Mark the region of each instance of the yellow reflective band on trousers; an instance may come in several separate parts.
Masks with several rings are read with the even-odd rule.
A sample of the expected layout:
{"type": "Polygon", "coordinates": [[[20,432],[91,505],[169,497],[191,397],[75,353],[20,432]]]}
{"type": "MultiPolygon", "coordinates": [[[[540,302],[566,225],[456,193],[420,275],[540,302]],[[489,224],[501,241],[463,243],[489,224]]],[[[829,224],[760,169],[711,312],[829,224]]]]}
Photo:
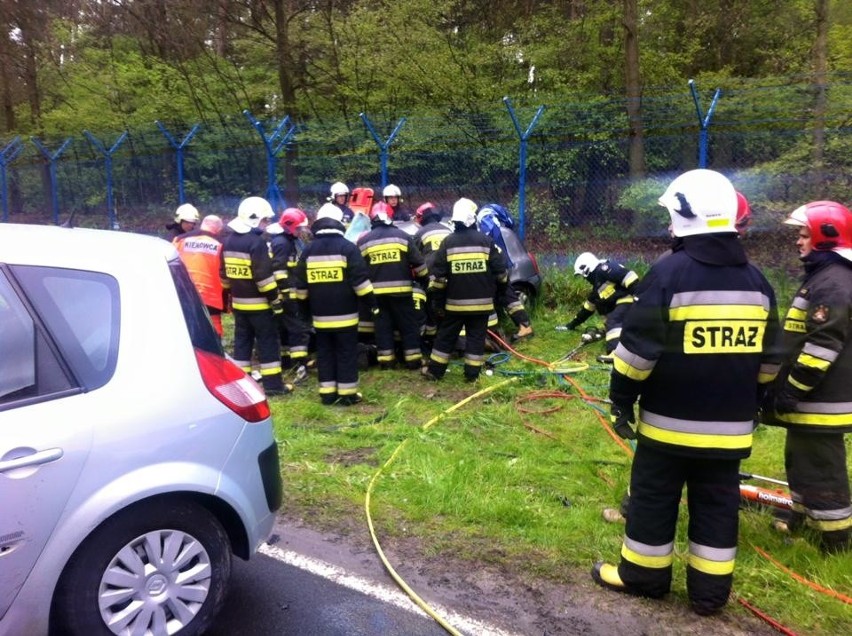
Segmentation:
{"type": "Polygon", "coordinates": [[[693,568],[703,573],[711,575],[723,576],[732,574],[734,569],[736,552],[736,548],[714,548],[707,546],[700,545],[690,541],[689,546],[688,565],[693,568]]]}
{"type": "Polygon", "coordinates": [[[806,520],[806,525],[817,530],[824,532],[828,532],[844,530],[852,528],[852,518],[837,520],[830,520],[814,519],[809,516],[806,520]]]}
{"type": "Polygon", "coordinates": [[[732,450],[750,449],[752,443],[753,421],[729,422],[684,420],[660,415],[640,410],[638,432],[642,435],[656,441],[671,445],[695,448],[710,448],[732,450]]]}
{"type": "MultiPolygon", "coordinates": [[[[797,412],[776,413],[777,419],[784,423],[824,427],[828,429],[834,426],[847,426],[852,424],[852,413],[840,413],[836,414],[818,413],[804,413],[796,411],[797,412]]],[[[801,402],[796,408],[802,408],[804,406],[801,402]]]]}
{"type": "MultiPolygon", "coordinates": [[[[661,569],[670,567],[673,562],[673,554],[671,550],[671,543],[668,547],[670,551],[666,554],[655,554],[641,553],[635,549],[630,549],[626,540],[622,545],[621,554],[622,558],[638,566],[653,569],[661,569]]],[[[634,547],[640,547],[633,542],[634,547]]]]}

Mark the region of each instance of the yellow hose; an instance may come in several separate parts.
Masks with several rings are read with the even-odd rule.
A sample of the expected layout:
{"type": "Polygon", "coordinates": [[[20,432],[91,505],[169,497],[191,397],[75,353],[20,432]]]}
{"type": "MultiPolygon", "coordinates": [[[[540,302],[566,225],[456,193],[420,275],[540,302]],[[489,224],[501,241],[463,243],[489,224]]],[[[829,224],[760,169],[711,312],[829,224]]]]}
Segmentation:
{"type": "MultiPolygon", "coordinates": [[[[460,632],[455,629],[410,588],[408,584],[401,578],[388,561],[380,545],[376,535],[370,509],[371,495],[374,485],[380,476],[395,460],[409,441],[407,438],[397,447],[386,462],[379,469],[372,478],[367,488],[365,500],[365,508],[368,526],[372,541],[383,564],[388,572],[405,593],[425,612],[450,634],[454,636],[461,636],[460,632]]],[[[459,409],[471,401],[518,380],[516,376],[485,388],[458,402],[433,418],[421,427],[424,432],[449,414],[459,409]]]]}

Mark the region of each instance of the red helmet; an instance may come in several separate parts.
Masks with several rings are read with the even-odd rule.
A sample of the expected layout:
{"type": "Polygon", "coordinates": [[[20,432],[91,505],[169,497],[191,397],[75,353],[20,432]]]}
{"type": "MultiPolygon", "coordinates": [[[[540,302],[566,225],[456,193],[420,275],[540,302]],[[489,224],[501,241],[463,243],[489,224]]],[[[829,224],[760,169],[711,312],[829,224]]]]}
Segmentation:
{"type": "Polygon", "coordinates": [[[740,192],[736,190],[737,204],[737,209],[735,226],[738,231],[741,232],[745,231],[750,222],[751,212],[748,201],[744,195],[740,192]]]}
{"type": "Polygon", "coordinates": [[[385,224],[392,224],[394,212],[392,207],[384,201],[380,201],[373,205],[370,211],[370,220],[378,220],[385,224]]]}
{"type": "Polygon", "coordinates": [[[415,216],[415,220],[419,223],[421,222],[422,218],[428,211],[433,210],[437,211],[436,206],[430,202],[426,202],[421,205],[416,209],[415,216]]]}
{"type": "Polygon", "coordinates": [[[791,225],[807,227],[810,233],[814,251],[835,251],[848,260],[852,260],[852,212],[841,204],[831,201],[816,201],[804,205],[793,211],[785,223],[791,225]]]}
{"type": "Polygon", "coordinates": [[[304,211],[298,208],[288,208],[283,211],[279,220],[279,224],[291,235],[295,235],[298,228],[308,226],[308,218],[304,211]]]}

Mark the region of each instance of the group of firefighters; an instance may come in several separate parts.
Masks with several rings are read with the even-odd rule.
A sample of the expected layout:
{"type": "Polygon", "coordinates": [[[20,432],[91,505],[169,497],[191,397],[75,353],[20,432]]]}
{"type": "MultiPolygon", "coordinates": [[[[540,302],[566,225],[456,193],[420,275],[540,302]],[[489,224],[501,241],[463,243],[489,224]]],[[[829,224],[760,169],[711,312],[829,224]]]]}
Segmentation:
{"type": "MultiPolygon", "coordinates": [[[[606,316],[607,361],[612,363],[609,397],[614,431],[636,443],[626,510],[626,527],[618,564],[598,562],[591,571],[594,581],[607,589],[657,599],[670,591],[679,502],[686,484],[689,510],[687,588],[691,608],[699,615],[715,614],[726,604],[731,590],[738,535],[740,461],[749,456],[757,422],[786,427],[785,465],[793,503],[789,532],[813,532],[826,554],[850,549],[852,514],[844,434],[852,431],[852,215],[839,202],[817,201],[798,207],[785,222],[799,229],[797,244],[805,276],[783,321],[779,321],[774,291],[759,269],[749,262],[737,231],[748,222],[748,203],[725,176],[712,170],[691,170],[674,179],[658,201],[670,213],[672,246],[642,279],[625,267],[585,252],[576,259],[574,271],[588,280],[593,289],[583,308],[562,330],[574,329],[596,311],[606,316]]],[[[248,371],[255,341],[264,388],[273,395],[291,390],[282,380],[278,316],[302,317],[302,328],[286,323],[290,363],[307,360],[309,334],[314,331],[320,396],[325,404],[353,404],[359,401],[357,359],[360,326],[373,322],[378,363],[386,367],[398,360],[432,380],[443,377],[461,331],[465,330],[464,378],[475,381],[484,362],[485,335],[496,308],[519,312],[508,282],[507,260],[492,238],[478,229],[478,205],[464,197],[454,204],[448,227],[434,206],[425,203],[414,215],[421,228],[413,237],[393,225],[394,210],[383,200],[370,210],[371,229],[353,241],[347,240],[343,201],[336,197],[334,184],[329,203],[321,206],[310,229],[313,239],[299,252],[296,243],[309,224],[303,211],[288,209],[275,224],[269,203],[254,196],[242,201],[221,248],[221,279],[234,307],[234,359],[248,371]],[[424,341],[429,351],[425,366],[420,367],[424,341]]],[[[202,228],[176,238],[177,245],[194,241],[206,231],[202,228]]],[[[529,317],[521,310],[520,329],[529,329],[529,317]]]]}
{"type": "Polygon", "coordinates": [[[258,372],[267,395],[287,394],[294,386],[284,381],[286,370],[295,369],[297,378],[304,377],[309,351],[314,351],[321,403],[347,406],[361,401],[358,385],[359,362],[365,349],[383,370],[399,363],[431,380],[441,379],[459,342],[464,344],[464,378],[474,381],[485,363],[486,331],[498,323],[497,309],[507,312],[518,328],[515,339],[533,335],[528,313],[509,283],[506,252],[485,228],[499,228],[495,203],[480,207],[464,197],[455,203],[448,225],[436,205],[426,202],[413,214],[419,230],[412,236],[393,223],[411,217],[400,205],[402,198],[398,186],[390,185],[383,189],[383,199],[370,206],[365,228],[354,234],[356,215],[348,206],[349,188],[339,181],[331,186],[328,202],[319,208],[311,225],[304,211],[287,207],[276,220],[271,204],[259,197],[248,197],[239,204],[236,217],[226,225],[213,214],[202,219],[192,204],[181,204],[168,228],[221,336],[221,312],[230,308],[234,317],[234,360],[248,372],[258,372]]]}

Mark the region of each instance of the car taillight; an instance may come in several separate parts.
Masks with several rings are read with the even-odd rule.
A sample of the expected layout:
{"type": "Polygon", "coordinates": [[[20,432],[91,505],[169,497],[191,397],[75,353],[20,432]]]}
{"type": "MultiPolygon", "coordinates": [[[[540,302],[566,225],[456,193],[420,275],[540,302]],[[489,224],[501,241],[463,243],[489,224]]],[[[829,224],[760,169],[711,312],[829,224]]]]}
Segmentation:
{"type": "Polygon", "coordinates": [[[270,416],[270,409],[264,393],[258,384],[237,366],[225,358],[196,348],[195,353],[204,384],[213,396],[238,415],[249,422],[259,422],[270,416]]]}
{"type": "Polygon", "coordinates": [[[538,266],[537,261],[533,253],[529,252],[528,251],[528,255],[531,261],[535,271],[537,274],[540,273],[539,267],[538,266]]]}

